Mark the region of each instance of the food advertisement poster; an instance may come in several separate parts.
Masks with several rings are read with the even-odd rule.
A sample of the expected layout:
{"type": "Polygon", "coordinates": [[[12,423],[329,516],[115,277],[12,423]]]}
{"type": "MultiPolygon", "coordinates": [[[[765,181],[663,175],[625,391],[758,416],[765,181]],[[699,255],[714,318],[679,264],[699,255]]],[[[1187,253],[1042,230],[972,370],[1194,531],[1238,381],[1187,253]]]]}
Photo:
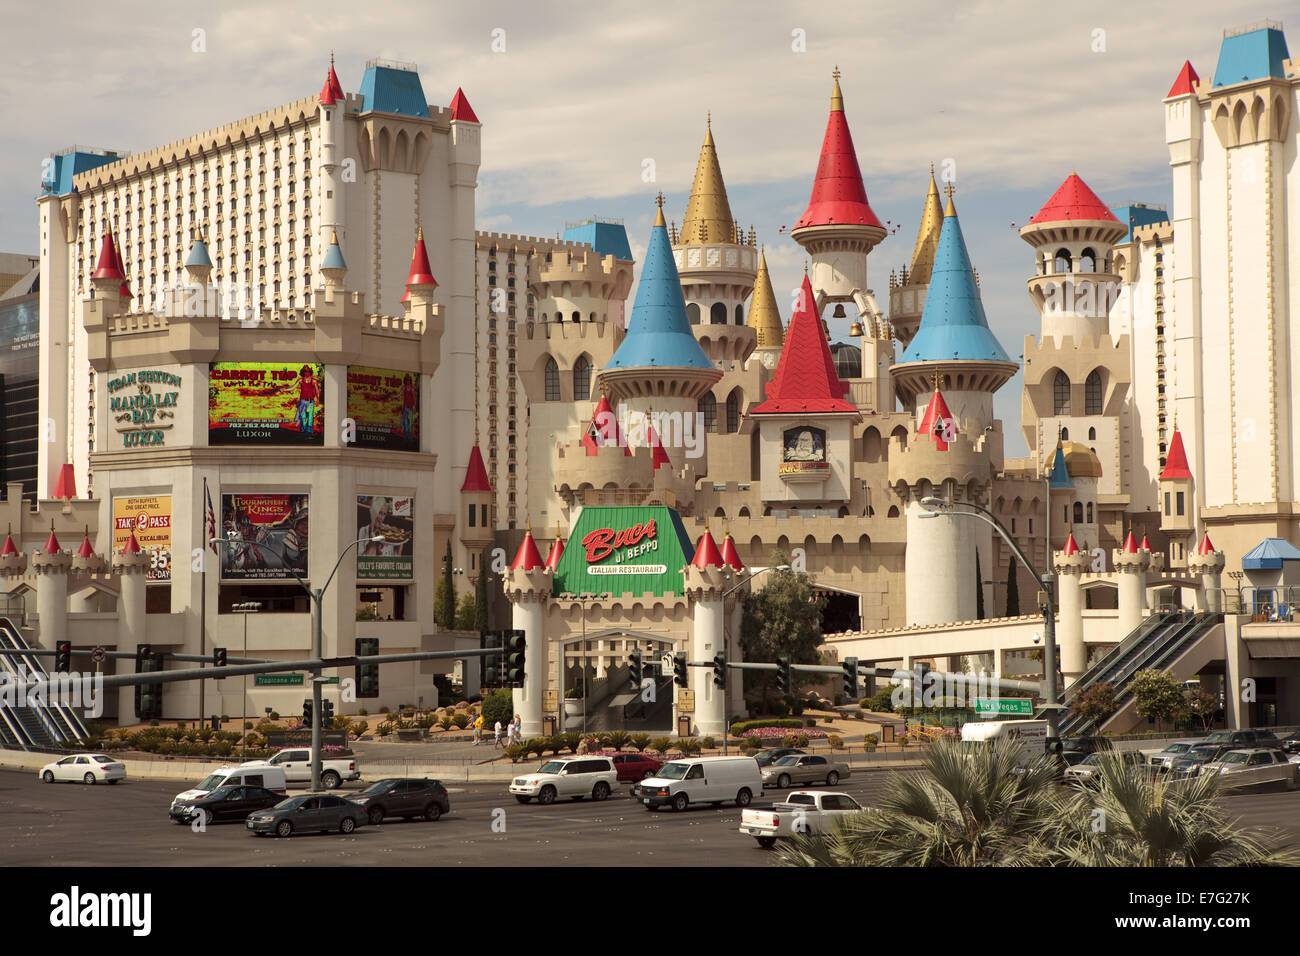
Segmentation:
{"type": "Polygon", "coordinates": [[[172,497],[159,496],[114,497],[113,502],[113,552],[119,552],[126,546],[133,530],[140,549],[152,554],[146,580],[150,582],[170,582],[172,497]]]}
{"type": "Polygon", "coordinates": [[[413,578],[413,552],[414,506],[412,496],[370,495],[357,495],[358,538],[383,539],[358,546],[357,579],[400,579],[409,580],[413,578]]]}

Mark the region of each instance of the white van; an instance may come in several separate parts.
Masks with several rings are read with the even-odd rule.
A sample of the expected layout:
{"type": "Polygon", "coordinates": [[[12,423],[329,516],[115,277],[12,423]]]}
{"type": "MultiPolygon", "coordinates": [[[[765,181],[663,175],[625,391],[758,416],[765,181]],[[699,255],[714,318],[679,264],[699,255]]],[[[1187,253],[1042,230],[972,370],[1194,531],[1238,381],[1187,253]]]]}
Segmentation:
{"type": "Polygon", "coordinates": [[[1004,721],[976,721],[963,724],[961,737],[963,749],[970,751],[990,747],[995,750],[1017,740],[1023,746],[1017,762],[1019,766],[1026,767],[1036,759],[1045,755],[1048,729],[1046,720],[1008,720],[1004,721]]]}
{"type": "Polygon", "coordinates": [[[264,788],[282,795],[288,793],[285,772],[281,767],[263,766],[253,767],[220,767],[192,788],[179,794],[174,798],[173,803],[201,798],[221,787],[230,786],[248,786],[264,788]]]}
{"type": "Polygon", "coordinates": [[[691,803],[708,803],[716,807],[733,800],[738,807],[746,807],[754,797],[763,795],[761,773],[754,757],[721,757],[685,758],[666,763],[651,777],[642,780],[633,786],[631,794],[651,811],[668,804],[678,811],[686,809],[691,803]]]}

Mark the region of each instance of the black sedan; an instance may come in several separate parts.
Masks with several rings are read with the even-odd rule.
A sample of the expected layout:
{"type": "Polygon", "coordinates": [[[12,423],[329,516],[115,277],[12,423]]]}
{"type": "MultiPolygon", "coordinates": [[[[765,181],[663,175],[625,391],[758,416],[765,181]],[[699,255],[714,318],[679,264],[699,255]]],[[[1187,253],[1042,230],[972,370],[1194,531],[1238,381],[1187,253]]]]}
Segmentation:
{"type": "Polygon", "coordinates": [[[174,803],[169,811],[170,818],[179,825],[199,820],[205,825],[210,823],[245,819],[250,813],[272,807],[284,799],[282,795],[263,788],[247,786],[220,787],[204,796],[174,803]]]}
{"type": "Polygon", "coordinates": [[[341,797],[330,794],[305,794],[282,800],[269,810],[251,814],[246,821],[246,829],[255,835],[273,833],[283,838],[299,832],[327,832],[336,830],[347,835],[366,822],[365,809],[341,797]]]}
{"type": "Polygon", "coordinates": [[[377,825],[386,817],[401,817],[408,820],[418,816],[433,822],[442,815],[450,811],[449,793],[439,780],[408,778],[386,778],[375,782],[351,800],[364,808],[369,822],[377,825]]]}
{"type": "Polygon", "coordinates": [[[754,756],[760,768],[767,767],[783,757],[793,755],[804,755],[805,751],[793,748],[771,748],[758,751],[754,756]]]}

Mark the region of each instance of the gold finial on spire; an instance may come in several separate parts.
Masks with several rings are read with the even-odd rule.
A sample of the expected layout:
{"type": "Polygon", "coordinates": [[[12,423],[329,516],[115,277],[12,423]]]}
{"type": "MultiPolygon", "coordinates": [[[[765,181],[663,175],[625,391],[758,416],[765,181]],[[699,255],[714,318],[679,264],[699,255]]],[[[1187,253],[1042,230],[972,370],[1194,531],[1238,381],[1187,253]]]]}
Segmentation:
{"type": "Polygon", "coordinates": [[[331,69],[333,69],[335,65],[335,54],[332,49],[330,54],[331,60],[331,69]]]}
{"type": "Polygon", "coordinates": [[[656,218],[654,224],[655,227],[660,227],[667,226],[663,212],[664,196],[661,190],[656,197],[657,211],[656,218]]]}
{"type": "Polygon", "coordinates": [[[931,378],[932,384],[935,391],[938,392],[939,390],[939,375],[936,373],[932,373],[931,378]]]}
{"type": "Polygon", "coordinates": [[[839,81],[841,74],[837,65],[833,71],[833,76],[834,82],[830,108],[832,112],[838,111],[843,112],[844,108],[842,93],[840,87],[839,81]]]}
{"type": "Polygon", "coordinates": [[[711,110],[706,111],[706,132],[711,130],[711,110]]]}
{"type": "Polygon", "coordinates": [[[529,516],[526,520],[526,535],[531,536],[531,517],[529,516]]]}
{"type": "Polygon", "coordinates": [[[335,227],[332,231],[332,236],[331,245],[337,245],[338,243],[337,231],[335,227]]]}
{"type": "Polygon", "coordinates": [[[422,225],[417,225],[417,242],[421,242],[423,239],[422,225]]]}
{"type": "Polygon", "coordinates": [[[954,186],[950,181],[945,187],[947,199],[944,211],[944,218],[956,216],[953,200],[954,186]]]}
{"type": "Polygon", "coordinates": [[[806,259],[804,265],[805,275],[807,276],[809,273],[809,263],[806,259]]]}

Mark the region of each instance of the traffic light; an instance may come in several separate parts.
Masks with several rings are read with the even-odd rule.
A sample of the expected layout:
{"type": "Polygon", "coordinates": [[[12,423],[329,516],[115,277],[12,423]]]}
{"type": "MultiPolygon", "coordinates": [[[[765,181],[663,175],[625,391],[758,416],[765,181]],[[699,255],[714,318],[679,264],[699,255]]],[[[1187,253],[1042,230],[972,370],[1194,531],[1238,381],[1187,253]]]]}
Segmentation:
{"type": "Polygon", "coordinates": [[[482,657],[483,667],[481,684],[485,688],[495,688],[500,686],[503,678],[501,657],[502,637],[501,632],[497,631],[483,632],[481,647],[492,652],[482,657]]]}
{"type": "MultiPolygon", "coordinates": [[[[379,694],[379,664],[365,664],[358,662],[355,668],[355,681],[358,698],[377,698],[379,694]]],[[[372,656],[377,655],[379,646],[378,638],[356,638],[355,643],[355,652],[357,657],[372,656]]]]}
{"type": "Polygon", "coordinates": [[[313,727],[313,702],[311,698],[305,698],[303,704],[303,724],[308,728],[313,727]]]}
{"type": "MultiPolygon", "coordinates": [[[[159,682],[151,684],[135,685],[135,707],[137,718],[143,720],[161,719],[162,713],[162,686],[159,682]]],[[[162,670],[164,666],[164,654],[153,654],[150,644],[137,645],[136,664],[137,673],[149,673],[162,670]]]]}
{"type": "Polygon", "coordinates": [[[642,652],[638,649],[633,649],[629,654],[629,679],[631,684],[639,690],[642,686],[644,675],[644,669],[642,652]]]}
{"type": "Polygon", "coordinates": [[[214,667],[225,667],[228,663],[227,649],[223,647],[214,647],[213,654],[213,659],[214,667]]]}
{"type": "Polygon", "coordinates": [[[520,688],[524,687],[525,675],[526,641],[525,632],[520,629],[512,629],[505,638],[507,654],[505,662],[505,676],[506,682],[510,687],[520,688]]]}
{"type": "Polygon", "coordinates": [[[727,678],[727,659],[725,654],[717,654],[713,659],[713,680],[714,686],[725,690],[727,678]]]}
{"type": "Polygon", "coordinates": [[[329,729],[332,725],[334,717],[334,703],[327,699],[322,700],[321,715],[321,725],[322,729],[329,729]]]}
{"type": "Polygon", "coordinates": [[[678,652],[674,654],[674,681],[676,685],[682,688],[689,688],[687,664],[687,655],[683,652],[678,652]]]}
{"type": "Polygon", "coordinates": [[[782,696],[790,696],[792,692],[791,667],[791,663],[789,657],[779,657],[777,660],[777,685],[778,693],[782,696]]]}
{"type": "Polygon", "coordinates": [[[55,673],[69,673],[71,670],[71,642],[66,640],[56,642],[56,654],[55,673]]]}
{"type": "Polygon", "coordinates": [[[847,698],[854,701],[860,699],[858,672],[858,659],[854,657],[846,657],[842,663],[844,682],[844,693],[847,698]]]}

